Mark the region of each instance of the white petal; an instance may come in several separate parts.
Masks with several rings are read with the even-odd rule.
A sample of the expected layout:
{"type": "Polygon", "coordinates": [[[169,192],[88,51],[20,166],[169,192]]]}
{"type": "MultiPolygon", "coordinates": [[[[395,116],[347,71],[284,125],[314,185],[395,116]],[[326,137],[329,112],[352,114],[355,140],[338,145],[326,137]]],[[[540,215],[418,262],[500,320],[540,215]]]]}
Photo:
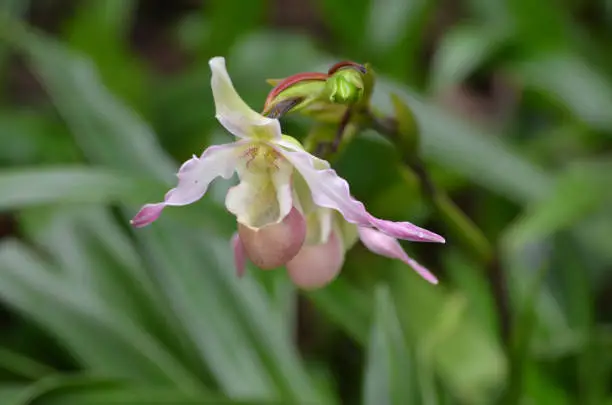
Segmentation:
{"type": "Polygon", "coordinates": [[[180,206],[190,204],[198,200],[205,194],[210,183],[217,177],[230,178],[236,167],[240,142],[228,144],[211,146],[205,150],[199,158],[195,156],[183,164],[178,172],[178,185],[166,193],[164,201],[160,203],[145,205],[131,221],[133,226],[138,227],[145,226],[155,221],[165,206],[180,206]]]}
{"type": "Polygon", "coordinates": [[[239,169],[240,183],[230,189],[226,197],[226,208],[237,217],[238,222],[252,229],[258,229],[270,224],[279,223],[291,211],[293,204],[291,181],[292,167],[285,161],[279,161],[274,169],[253,172],[247,169],[239,169]]]}
{"type": "Polygon", "coordinates": [[[433,284],[437,284],[438,282],[437,278],[424,267],[406,254],[397,240],[385,234],[374,229],[361,227],[359,229],[359,235],[362,242],[369,250],[377,254],[394,259],[398,259],[409,265],[411,267],[426,280],[433,284]]]}
{"type": "Polygon", "coordinates": [[[211,84],[216,110],[216,117],[227,130],[234,135],[241,138],[255,138],[263,140],[273,140],[281,138],[281,131],[280,124],[278,120],[265,117],[250,108],[241,98],[236,91],[228,74],[226,68],[224,57],[214,57],[208,62],[212,72],[211,84]]]}

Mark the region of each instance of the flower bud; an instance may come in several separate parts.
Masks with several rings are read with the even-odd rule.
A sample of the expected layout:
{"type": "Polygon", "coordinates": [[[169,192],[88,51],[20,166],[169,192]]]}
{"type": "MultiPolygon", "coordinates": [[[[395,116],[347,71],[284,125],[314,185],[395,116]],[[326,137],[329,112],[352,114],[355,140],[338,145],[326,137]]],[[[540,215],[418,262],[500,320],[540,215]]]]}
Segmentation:
{"type": "Polygon", "coordinates": [[[301,73],[289,77],[279,81],[270,92],[265,102],[262,114],[272,118],[278,118],[286,114],[291,111],[295,112],[306,108],[319,99],[320,95],[325,88],[327,75],[320,73],[301,73]]]}
{"type": "Polygon", "coordinates": [[[268,225],[258,229],[252,229],[239,223],[238,226],[238,233],[244,250],[251,262],[261,269],[272,269],[284,265],[295,256],[300,250],[306,237],[306,223],[302,215],[296,208],[292,208],[289,214],[279,223],[268,225]]]}
{"type": "Polygon", "coordinates": [[[359,101],[363,95],[363,81],[359,72],[351,68],[346,68],[339,71],[328,79],[326,83],[326,90],[330,102],[337,104],[353,104],[359,101]]]}
{"type": "Polygon", "coordinates": [[[297,255],[286,264],[289,276],[296,285],[304,289],[314,289],[322,287],[334,280],[338,275],[342,267],[344,260],[344,252],[341,240],[333,231],[325,243],[316,245],[304,245],[297,255]]]}

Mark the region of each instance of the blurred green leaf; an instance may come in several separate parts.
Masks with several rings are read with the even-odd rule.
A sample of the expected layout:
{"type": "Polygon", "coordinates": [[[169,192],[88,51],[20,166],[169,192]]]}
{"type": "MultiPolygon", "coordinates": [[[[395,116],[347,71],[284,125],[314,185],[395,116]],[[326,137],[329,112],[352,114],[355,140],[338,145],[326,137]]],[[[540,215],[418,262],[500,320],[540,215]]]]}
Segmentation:
{"type": "Polygon", "coordinates": [[[549,96],[558,106],[578,119],[595,128],[609,132],[612,128],[612,87],[606,77],[577,54],[559,52],[540,55],[525,60],[510,63],[508,69],[514,75],[527,87],[540,91],[549,96]]]}
{"type": "Polygon", "coordinates": [[[140,381],[155,383],[174,384],[186,392],[201,392],[201,384],[191,375],[150,336],[122,314],[110,310],[102,301],[78,287],[78,283],[70,282],[60,276],[55,269],[45,263],[19,242],[7,239],[0,246],[0,297],[4,302],[45,327],[60,340],[86,367],[99,373],[140,381]]]}
{"type": "Polygon", "coordinates": [[[492,395],[502,387],[507,374],[507,365],[505,356],[499,343],[469,308],[465,297],[458,292],[451,293],[445,292],[442,288],[426,285],[422,279],[403,265],[393,265],[397,279],[391,286],[394,292],[396,307],[403,309],[398,314],[404,330],[417,351],[448,387],[459,399],[472,404],[488,404],[492,395]]]}
{"type": "Polygon", "coordinates": [[[369,10],[370,0],[337,0],[333,1],[319,0],[315,3],[322,12],[321,14],[327,25],[335,36],[344,46],[344,52],[359,54],[361,45],[365,38],[365,29],[367,22],[369,10]]]}
{"type": "Polygon", "coordinates": [[[48,366],[28,357],[4,347],[0,347],[0,368],[10,372],[13,375],[30,379],[35,379],[43,377],[54,372],[54,369],[48,366]]]}
{"type": "Polygon", "coordinates": [[[221,387],[232,397],[282,398],[293,401],[315,401],[328,404],[329,399],[319,396],[298,360],[294,348],[289,344],[287,331],[280,329],[281,323],[278,316],[270,316],[273,310],[261,287],[248,275],[237,282],[234,269],[229,256],[230,249],[229,240],[222,241],[210,235],[184,231],[166,222],[160,221],[155,226],[138,233],[147,259],[153,269],[159,285],[163,287],[183,327],[187,330],[203,358],[221,387]],[[183,271],[176,272],[177,267],[183,271]]]}
{"type": "Polygon", "coordinates": [[[119,172],[85,166],[39,168],[15,169],[0,171],[0,210],[18,208],[53,203],[71,204],[78,203],[108,203],[134,200],[151,189],[151,182],[133,177],[129,177],[119,172]]]}
{"type": "Polygon", "coordinates": [[[558,177],[552,190],[547,196],[528,206],[526,211],[520,219],[513,224],[511,229],[506,232],[505,241],[509,249],[516,248],[539,242],[557,232],[567,229],[602,208],[612,200],[612,165],[608,162],[594,162],[585,164],[575,164],[558,177]]]}
{"type": "Polygon", "coordinates": [[[474,25],[461,25],[453,27],[446,32],[439,45],[434,56],[431,72],[431,87],[435,93],[451,88],[461,83],[465,80],[498,52],[507,38],[507,34],[501,31],[499,27],[478,26],[474,25]]]}
{"type": "Polygon", "coordinates": [[[0,386],[0,403],[8,405],[21,405],[17,402],[19,399],[21,394],[25,388],[25,384],[10,383],[12,384],[6,383],[2,383],[0,386]]]}
{"type": "Polygon", "coordinates": [[[31,67],[38,76],[61,114],[71,128],[79,145],[93,162],[115,166],[133,173],[147,174],[162,180],[171,181],[175,166],[156,143],[155,136],[144,122],[111,94],[102,84],[92,63],[78,54],[71,52],[60,43],[12,22],[4,27],[0,28],[0,38],[4,38],[18,50],[27,56],[31,67]]]}
{"type": "Polygon", "coordinates": [[[550,184],[549,176],[541,169],[531,164],[502,141],[484,133],[461,119],[451,116],[440,108],[409,91],[399,83],[382,79],[378,80],[378,92],[373,95],[376,105],[388,111],[393,111],[387,94],[394,93],[404,96],[414,113],[421,129],[422,148],[425,155],[446,168],[461,174],[475,183],[506,197],[514,202],[523,203],[538,199],[545,195],[550,184]]]}
{"type": "Polygon", "coordinates": [[[133,107],[141,104],[147,80],[147,72],[131,52],[127,40],[131,32],[132,18],[137,2],[132,0],[107,0],[102,2],[94,0],[86,0],[78,3],[75,15],[69,20],[66,29],[67,45],[71,48],[88,56],[96,66],[105,84],[116,95],[120,96],[133,107]]]}
{"type": "Polygon", "coordinates": [[[242,36],[257,27],[267,13],[265,12],[274,6],[267,0],[239,0],[231,2],[212,2],[207,4],[202,9],[202,13],[208,22],[209,28],[209,35],[204,48],[208,57],[211,57],[223,54],[242,36]]]}
{"type": "Polygon", "coordinates": [[[375,313],[368,346],[367,362],[365,372],[363,388],[363,403],[374,405],[404,405],[415,404],[417,396],[416,386],[413,381],[415,372],[412,357],[401,328],[394,304],[390,296],[389,290],[384,286],[378,286],[375,291],[375,313]]]}
{"type": "Polygon", "coordinates": [[[372,310],[371,306],[371,298],[364,292],[357,289],[345,280],[341,278],[336,280],[326,288],[310,292],[307,295],[312,302],[335,323],[342,328],[354,339],[358,342],[364,345],[367,343],[370,318],[372,310]]]}
{"type": "Polygon", "coordinates": [[[115,405],[161,404],[192,405],[208,403],[236,405],[256,405],[264,403],[257,401],[234,401],[217,394],[188,395],[183,392],[171,388],[127,386],[114,380],[87,375],[63,375],[57,374],[38,381],[25,388],[13,388],[12,401],[2,404],[11,405],[115,405]]]}

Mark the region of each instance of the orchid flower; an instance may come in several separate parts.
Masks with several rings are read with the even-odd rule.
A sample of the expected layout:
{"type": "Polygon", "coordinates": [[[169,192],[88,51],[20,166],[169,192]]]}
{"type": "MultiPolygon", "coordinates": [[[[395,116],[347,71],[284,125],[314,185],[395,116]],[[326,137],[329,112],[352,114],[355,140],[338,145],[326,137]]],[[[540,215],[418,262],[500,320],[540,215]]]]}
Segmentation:
{"type": "Polygon", "coordinates": [[[389,237],[424,242],[445,242],[441,236],[407,222],[392,222],[376,218],[367,212],[363,204],[351,196],[348,183],[331,169],[329,163],[306,152],[297,140],[282,134],[279,121],[262,115],[251,109],[238,95],[227,72],[224,57],[214,57],[209,62],[212,73],[211,83],[216,111],[216,117],[224,128],[238,138],[235,142],[208,147],[199,157],[194,155],[179,168],[177,186],[166,193],[164,201],[143,206],[130,223],[136,227],[146,226],[158,219],[165,207],[191,204],[204,196],[210,183],[217,177],[228,179],[236,172],[240,182],[228,191],[225,202],[226,208],[237,218],[238,232],[233,239],[237,262],[244,263],[246,256],[258,267],[265,269],[274,268],[286,264],[300,252],[307,235],[305,211],[314,212],[313,207],[336,211],[349,223],[368,230],[374,230],[389,237]]]}

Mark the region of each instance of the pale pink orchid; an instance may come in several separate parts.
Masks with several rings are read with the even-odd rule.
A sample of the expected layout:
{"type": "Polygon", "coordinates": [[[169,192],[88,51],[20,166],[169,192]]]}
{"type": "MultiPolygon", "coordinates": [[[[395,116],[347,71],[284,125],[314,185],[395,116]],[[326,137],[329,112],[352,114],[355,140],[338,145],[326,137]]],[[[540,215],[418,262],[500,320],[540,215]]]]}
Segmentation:
{"type": "MultiPolygon", "coordinates": [[[[314,216],[316,223],[322,224],[320,216],[330,216],[334,211],[340,214],[348,224],[357,228],[363,243],[375,253],[402,259],[418,271],[421,267],[413,263],[403,252],[396,239],[424,242],[444,243],[443,237],[408,222],[393,222],[376,218],[367,212],[363,204],[351,196],[348,183],[331,169],[329,163],[306,152],[297,140],[282,134],[279,121],[264,116],[251,109],[238,95],[227,72],[224,57],[215,57],[209,61],[212,72],[211,84],[216,108],[216,119],[239,140],[231,143],[211,146],[204,151],[200,157],[194,156],[183,164],[178,172],[178,185],[166,194],[163,202],[144,205],[131,222],[134,227],[142,227],[154,222],[166,206],[183,206],[197,201],[205,194],[210,183],[217,177],[228,179],[236,172],[241,182],[229,190],[225,199],[226,209],[237,217],[238,231],[233,240],[236,263],[240,273],[247,258],[260,268],[269,269],[287,264],[289,272],[296,284],[307,286],[308,282],[300,282],[301,272],[294,270],[305,256],[308,249],[326,249],[331,252],[337,252],[342,240],[332,232],[332,222],[321,232],[323,244],[304,243],[313,228],[310,218],[314,216]]],[[[343,261],[344,247],[341,254],[324,264],[336,274],[343,261]]]]}

